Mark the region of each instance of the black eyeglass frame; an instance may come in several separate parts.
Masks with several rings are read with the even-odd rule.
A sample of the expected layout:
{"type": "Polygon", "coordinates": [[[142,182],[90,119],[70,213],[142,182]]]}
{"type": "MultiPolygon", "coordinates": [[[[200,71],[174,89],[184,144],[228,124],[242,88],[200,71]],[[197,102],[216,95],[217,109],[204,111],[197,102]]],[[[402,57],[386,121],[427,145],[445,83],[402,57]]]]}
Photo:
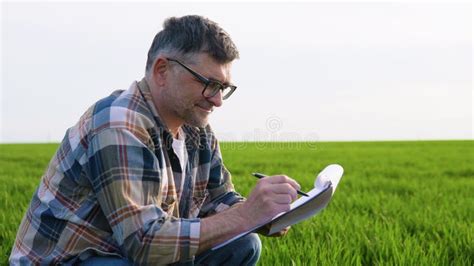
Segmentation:
{"type": "Polygon", "coordinates": [[[230,91],[226,93],[227,94],[222,96],[222,100],[225,100],[229,98],[234,92],[237,88],[238,87],[232,84],[222,84],[221,82],[214,79],[207,78],[200,74],[178,60],[171,58],[166,58],[167,60],[178,63],[180,65],[188,71],[197,79],[202,83],[205,85],[202,94],[205,98],[210,98],[216,95],[219,91],[219,90],[223,92],[226,88],[230,88],[230,91]],[[210,84],[212,84],[213,83],[219,85],[218,89],[213,89],[210,94],[206,95],[205,93],[210,84]]]}

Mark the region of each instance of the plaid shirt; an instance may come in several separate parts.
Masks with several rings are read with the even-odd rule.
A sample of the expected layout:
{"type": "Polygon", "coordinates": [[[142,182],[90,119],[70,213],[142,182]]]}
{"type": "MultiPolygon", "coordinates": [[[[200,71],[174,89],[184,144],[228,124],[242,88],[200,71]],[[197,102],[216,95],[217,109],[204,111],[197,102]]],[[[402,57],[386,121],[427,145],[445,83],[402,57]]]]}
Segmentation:
{"type": "Polygon", "coordinates": [[[209,127],[198,128],[187,125],[181,127],[186,135],[186,146],[188,157],[185,174],[183,178],[180,163],[172,148],[172,135],[164,128],[153,103],[149,87],[144,79],[139,82],[134,82],[127,91],[115,91],[89,108],[76,125],[68,129],[58,150],[52,159],[21,223],[10,258],[10,264],[43,264],[74,263],[93,255],[115,255],[129,258],[137,264],[165,264],[192,259],[198,248],[200,236],[200,217],[215,213],[243,199],[234,191],[230,175],[223,165],[218,143],[209,127]]]}

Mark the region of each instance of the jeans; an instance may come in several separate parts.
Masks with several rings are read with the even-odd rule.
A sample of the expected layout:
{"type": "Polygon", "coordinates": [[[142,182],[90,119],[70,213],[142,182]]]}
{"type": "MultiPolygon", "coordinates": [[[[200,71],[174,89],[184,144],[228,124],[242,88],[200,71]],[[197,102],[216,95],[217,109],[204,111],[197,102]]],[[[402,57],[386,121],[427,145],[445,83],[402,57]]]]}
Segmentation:
{"type": "MultiPolygon", "coordinates": [[[[194,261],[191,261],[183,263],[176,263],[172,265],[255,265],[260,257],[261,247],[261,242],[257,234],[250,234],[214,251],[208,250],[195,257],[194,261]]],[[[90,266],[108,266],[106,265],[120,266],[133,265],[133,263],[127,259],[114,257],[91,257],[80,263],[81,265],[90,266]]]]}

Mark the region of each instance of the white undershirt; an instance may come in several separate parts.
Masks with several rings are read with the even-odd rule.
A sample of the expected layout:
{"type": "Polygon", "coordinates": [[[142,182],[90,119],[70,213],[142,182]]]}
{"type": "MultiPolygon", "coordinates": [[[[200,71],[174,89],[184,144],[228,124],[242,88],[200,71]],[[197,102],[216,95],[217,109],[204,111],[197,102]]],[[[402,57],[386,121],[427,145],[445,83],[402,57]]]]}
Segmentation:
{"type": "MultiPolygon", "coordinates": [[[[173,150],[175,154],[178,158],[181,166],[182,174],[183,178],[185,176],[185,172],[187,160],[187,152],[185,142],[185,134],[182,130],[181,127],[178,131],[178,139],[177,139],[173,137],[173,142],[172,144],[173,150]]],[[[181,182],[182,184],[185,182],[181,182]]]]}

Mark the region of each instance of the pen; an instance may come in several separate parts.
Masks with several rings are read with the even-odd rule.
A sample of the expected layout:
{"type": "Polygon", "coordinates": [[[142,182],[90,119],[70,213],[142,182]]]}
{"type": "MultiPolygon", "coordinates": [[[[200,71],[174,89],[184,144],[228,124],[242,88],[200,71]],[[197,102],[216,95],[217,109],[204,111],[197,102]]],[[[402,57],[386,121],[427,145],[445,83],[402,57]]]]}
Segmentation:
{"type": "MultiPolygon", "coordinates": [[[[260,179],[266,177],[267,175],[259,173],[253,173],[251,174],[260,179]]],[[[297,190],[297,194],[304,196],[309,197],[309,195],[299,190],[297,190]]]]}

